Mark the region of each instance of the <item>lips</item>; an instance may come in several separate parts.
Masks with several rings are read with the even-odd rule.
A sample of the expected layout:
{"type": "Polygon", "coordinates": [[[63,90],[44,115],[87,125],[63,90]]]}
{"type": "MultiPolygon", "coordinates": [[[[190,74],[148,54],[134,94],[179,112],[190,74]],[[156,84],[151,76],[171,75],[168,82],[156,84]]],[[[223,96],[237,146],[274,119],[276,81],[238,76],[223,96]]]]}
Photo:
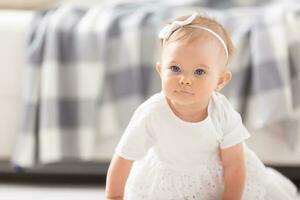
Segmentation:
{"type": "Polygon", "coordinates": [[[177,90],[177,92],[184,94],[193,95],[193,93],[189,91],[183,90],[177,90]]]}

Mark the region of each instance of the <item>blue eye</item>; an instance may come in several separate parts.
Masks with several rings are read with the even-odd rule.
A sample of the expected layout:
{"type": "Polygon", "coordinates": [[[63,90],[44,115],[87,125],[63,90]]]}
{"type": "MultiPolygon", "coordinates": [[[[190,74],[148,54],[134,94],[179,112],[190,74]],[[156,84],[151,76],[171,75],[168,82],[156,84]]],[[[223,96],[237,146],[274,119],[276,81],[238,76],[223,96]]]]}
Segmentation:
{"type": "Polygon", "coordinates": [[[177,66],[174,65],[170,67],[171,71],[174,72],[180,72],[180,68],[177,66]]]}
{"type": "Polygon", "coordinates": [[[203,75],[204,73],[205,75],[205,71],[202,69],[197,69],[196,71],[195,69],[195,74],[199,76],[203,75]]]}

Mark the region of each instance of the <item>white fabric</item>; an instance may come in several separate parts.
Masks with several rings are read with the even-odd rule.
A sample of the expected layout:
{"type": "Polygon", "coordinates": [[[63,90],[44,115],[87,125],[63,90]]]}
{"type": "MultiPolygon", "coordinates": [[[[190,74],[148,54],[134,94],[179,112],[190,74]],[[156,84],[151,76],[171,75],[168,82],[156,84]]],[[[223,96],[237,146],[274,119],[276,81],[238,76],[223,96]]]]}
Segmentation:
{"type": "Polygon", "coordinates": [[[159,38],[162,39],[168,39],[174,31],[181,27],[185,26],[192,23],[193,21],[198,15],[199,14],[195,13],[189,17],[185,20],[179,21],[174,21],[169,25],[165,26],[159,33],[159,38]]]}
{"type": "Polygon", "coordinates": [[[214,93],[212,96],[211,102],[212,106],[211,105],[209,109],[210,111],[212,120],[214,125],[217,130],[218,133],[221,134],[218,138],[220,138],[220,148],[224,149],[235,145],[239,143],[250,136],[249,132],[248,131],[243,124],[242,121],[240,114],[234,110],[230,103],[225,96],[220,93],[214,93]]]}
{"type": "MultiPolygon", "coordinates": [[[[223,188],[223,174],[222,164],[219,157],[219,147],[223,148],[227,148],[242,142],[249,137],[249,133],[243,125],[239,114],[231,107],[229,103],[223,95],[218,93],[213,94],[208,106],[208,117],[202,121],[197,123],[193,123],[184,121],[179,118],[173,113],[165,99],[163,92],[153,96],[145,102],[136,110],[116,149],[116,154],[126,159],[135,160],[126,185],[125,200],[140,200],[144,199],[151,200],[192,199],[214,200],[221,199],[223,188]]],[[[269,177],[267,171],[264,166],[252,151],[244,144],[247,172],[246,185],[243,199],[249,200],[262,199],[266,197],[267,186],[271,188],[270,182],[277,182],[271,179],[282,179],[279,183],[286,179],[283,176],[269,177]]],[[[285,198],[292,196],[284,191],[296,191],[292,189],[290,190],[272,191],[276,196],[285,198]]]]}
{"type": "MultiPolygon", "coordinates": [[[[209,102],[208,110],[209,116],[201,122],[197,123],[191,123],[183,121],[174,115],[165,100],[163,93],[160,93],[155,95],[139,107],[134,114],[117,148],[117,153],[130,160],[137,160],[142,158],[147,152],[150,147],[155,146],[161,148],[164,153],[164,157],[170,159],[170,155],[166,151],[173,152],[174,143],[181,145],[182,141],[181,134],[187,132],[191,133],[189,137],[193,141],[198,138],[199,129],[204,129],[204,131],[215,135],[211,144],[210,145],[213,150],[219,146],[222,148],[227,148],[241,142],[250,136],[248,132],[242,123],[240,115],[232,108],[226,97],[219,93],[213,93],[211,100],[209,102]],[[210,120],[215,124],[211,127],[206,127],[206,124],[210,124],[210,120]],[[207,131],[206,128],[210,128],[207,131]]],[[[176,152],[172,159],[177,159],[178,152],[176,152]]],[[[190,145],[188,142],[186,149],[190,145]]],[[[199,138],[199,140],[203,140],[203,138],[199,138]]],[[[206,145],[208,141],[204,141],[206,145]]],[[[200,144],[196,143],[197,147],[200,144]]],[[[196,154],[199,149],[196,149],[196,154]]],[[[184,152],[182,152],[184,157],[184,152]]]]}

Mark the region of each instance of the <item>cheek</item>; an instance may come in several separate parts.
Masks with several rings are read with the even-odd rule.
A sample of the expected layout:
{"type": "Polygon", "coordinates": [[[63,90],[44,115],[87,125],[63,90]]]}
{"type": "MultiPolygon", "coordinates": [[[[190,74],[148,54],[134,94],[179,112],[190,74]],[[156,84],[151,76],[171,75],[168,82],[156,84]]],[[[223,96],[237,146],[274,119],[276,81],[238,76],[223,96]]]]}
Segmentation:
{"type": "Polygon", "coordinates": [[[162,78],[162,82],[165,84],[169,85],[173,85],[177,83],[178,81],[176,77],[176,76],[168,74],[164,74],[164,76],[162,78]]]}
{"type": "Polygon", "coordinates": [[[214,90],[214,89],[216,85],[216,81],[209,79],[202,79],[204,80],[200,80],[195,83],[197,84],[194,84],[196,90],[201,91],[203,91],[200,93],[206,93],[211,91],[214,90]]]}
{"type": "Polygon", "coordinates": [[[164,89],[170,89],[174,88],[175,84],[173,83],[175,82],[169,79],[167,79],[163,81],[162,85],[164,89]]]}
{"type": "Polygon", "coordinates": [[[165,78],[167,79],[162,79],[162,88],[166,93],[170,93],[171,92],[175,89],[176,89],[178,85],[176,79],[174,78],[165,78]]]}

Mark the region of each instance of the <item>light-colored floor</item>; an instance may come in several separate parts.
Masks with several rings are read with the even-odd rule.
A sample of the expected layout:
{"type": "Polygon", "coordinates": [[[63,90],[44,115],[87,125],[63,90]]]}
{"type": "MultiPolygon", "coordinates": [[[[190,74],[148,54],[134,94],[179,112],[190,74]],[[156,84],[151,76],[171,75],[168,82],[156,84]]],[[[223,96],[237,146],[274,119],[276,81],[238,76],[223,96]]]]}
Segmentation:
{"type": "Polygon", "coordinates": [[[41,185],[36,184],[32,185],[26,184],[6,184],[0,183],[0,199],[3,200],[105,200],[104,192],[104,188],[95,186],[79,186],[77,183],[75,186],[69,185],[61,185],[57,186],[41,184],[41,185]]]}

